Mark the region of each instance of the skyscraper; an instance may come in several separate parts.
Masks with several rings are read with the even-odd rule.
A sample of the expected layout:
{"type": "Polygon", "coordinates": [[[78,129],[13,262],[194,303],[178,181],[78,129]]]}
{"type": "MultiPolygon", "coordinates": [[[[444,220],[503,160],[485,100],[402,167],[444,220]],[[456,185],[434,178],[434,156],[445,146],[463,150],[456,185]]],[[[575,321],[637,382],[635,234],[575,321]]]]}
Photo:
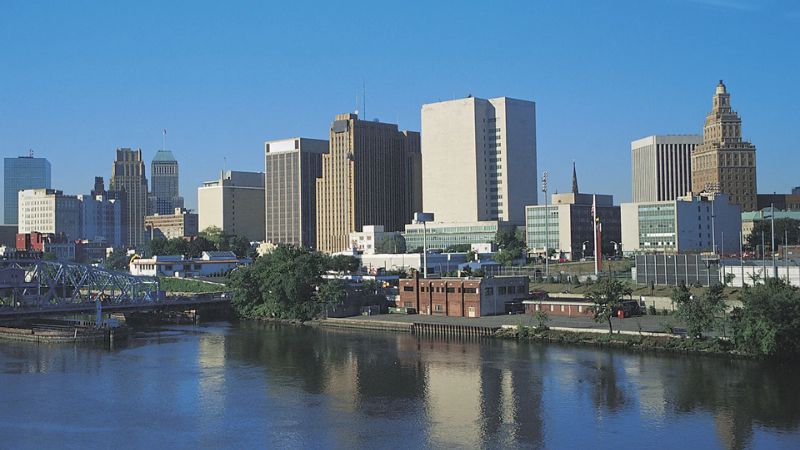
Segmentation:
{"type": "Polygon", "coordinates": [[[487,100],[471,97],[423,105],[421,110],[422,122],[422,148],[423,202],[425,211],[434,213],[437,222],[471,222],[493,220],[507,221],[519,225],[525,224],[525,206],[538,204],[535,102],[502,97],[487,100]]]}
{"type": "Polygon", "coordinates": [[[697,194],[706,191],[716,191],[726,194],[732,203],[740,205],[743,211],[754,211],[757,206],[756,161],[756,148],[752,143],[742,140],[741,120],[738,115],[731,107],[729,94],[721,79],[712,100],[712,110],[706,117],[703,132],[703,143],[695,148],[692,158],[692,191],[697,194]]]}
{"type": "Polygon", "coordinates": [[[674,200],[678,197],[683,196],[692,191],[692,153],[697,145],[702,144],[703,140],[702,136],[696,135],[653,135],[631,142],[632,177],[632,202],[646,202],[674,200]]]}
{"type": "Polygon", "coordinates": [[[401,132],[395,124],[359,120],[357,114],[341,114],[336,116],[330,130],[329,153],[322,155],[322,177],[316,181],[317,197],[317,250],[331,252],[346,250],[349,246],[349,233],[362,230],[364,225],[383,225],[386,231],[399,231],[412,219],[414,210],[418,210],[420,181],[413,176],[418,172],[419,133],[407,131],[401,132]]]}
{"type": "Polygon", "coordinates": [[[158,150],[151,163],[151,184],[150,195],[149,214],[172,215],[177,208],[183,208],[184,204],[184,200],[179,193],[179,166],[171,151],[167,150],[158,150]]]}
{"type": "Polygon", "coordinates": [[[44,158],[35,158],[32,153],[28,156],[22,156],[14,158],[4,158],[4,224],[18,224],[18,192],[26,189],[51,188],[51,166],[48,160],[44,158]]]}
{"type": "Polygon", "coordinates": [[[295,138],[265,142],[265,163],[266,241],[274,243],[283,243],[316,248],[316,179],[322,175],[322,154],[328,151],[328,141],[303,138],[295,138]]]}
{"type": "Polygon", "coordinates": [[[143,245],[145,241],[144,232],[144,218],[148,210],[148,197],[147,182],[141,149],[133,150],[129,148],[117,148],[116,157],[112,169],[112,175],[109,185],[109,190],[123,192],[123,227],[126,232],[124,239],[126,246],[137,247],[143,245]]]}

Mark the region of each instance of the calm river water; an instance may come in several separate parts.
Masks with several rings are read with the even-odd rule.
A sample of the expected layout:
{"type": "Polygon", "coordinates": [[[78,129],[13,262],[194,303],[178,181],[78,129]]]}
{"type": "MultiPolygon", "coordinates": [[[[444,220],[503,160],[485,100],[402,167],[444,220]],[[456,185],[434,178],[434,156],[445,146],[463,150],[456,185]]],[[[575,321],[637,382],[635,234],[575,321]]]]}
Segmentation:
{"type": "Polygon", "coordinates": [[[800,448],[800,367],[708,358],[667,356],[495,340],[467,341],[375,332],[357,332],[251,323],[229,325],[225,323],[196,327],[170,327],[136,334],[128,344],[113,349],[0,342],[0,448],[306,448],[706,448],[800,448]]]}

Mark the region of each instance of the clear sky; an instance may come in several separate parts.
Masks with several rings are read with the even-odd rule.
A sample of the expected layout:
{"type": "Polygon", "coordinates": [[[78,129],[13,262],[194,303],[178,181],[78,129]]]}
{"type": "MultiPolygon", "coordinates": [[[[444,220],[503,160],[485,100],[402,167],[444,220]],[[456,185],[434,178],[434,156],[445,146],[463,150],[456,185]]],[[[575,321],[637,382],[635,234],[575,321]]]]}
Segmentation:
{"type": "Polygon", "coordinates": [[[652,134],[700,133],[717,81],[724,78],[743,123],[744,136],[757,146],[759,192],[785,192],[800,184],[800,2],[771,0],[493,1],[314,2],[94,1],[46,2],[6,1],[0,7],[0,152],[4,156],[24,155],[29,148],[52,162],[54,187],[71,194],[89,193],[95,174],[109,178],[116,147],[142,147],[147,165],[161,145],[161,129],[168,129],[167,146],[181,163],[181,191],[189,207],[196,207],[196,188],[202,181],[216,178],[222,169],[262,171],[264,140],[298,136],[326,138],[334,114],[353,111],[363,82],[366,86],[366,118],[398,123],[404,129],[419,130],[421,104],[470,95],[481,97],[509,96],[537,101],[538,169],[551,171],[551,190],[570,190],[572,159],[576,160],[581,191],[614,194],[617,201],[630,201],[630,141],[652,134]]]}

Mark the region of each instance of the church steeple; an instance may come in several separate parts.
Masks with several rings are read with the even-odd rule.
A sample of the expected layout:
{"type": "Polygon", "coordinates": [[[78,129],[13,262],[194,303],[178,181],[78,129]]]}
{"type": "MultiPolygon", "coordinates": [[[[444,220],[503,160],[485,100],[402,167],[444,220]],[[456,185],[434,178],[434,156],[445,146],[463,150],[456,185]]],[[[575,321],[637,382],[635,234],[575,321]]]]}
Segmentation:
{"type": "Polygon", "coordinates": [[[573,164],[572,185],[572,193],[576,195],[579,193],[578,183],[577,178],[575,163],[573,160],[573,164]]]}

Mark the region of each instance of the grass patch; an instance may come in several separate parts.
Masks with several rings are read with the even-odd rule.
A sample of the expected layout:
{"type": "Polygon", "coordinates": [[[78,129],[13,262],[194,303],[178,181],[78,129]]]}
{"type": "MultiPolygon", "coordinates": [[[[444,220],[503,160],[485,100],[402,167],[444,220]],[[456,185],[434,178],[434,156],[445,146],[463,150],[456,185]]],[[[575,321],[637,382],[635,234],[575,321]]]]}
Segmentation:
{"type": "Polygon", "coordinates": [[[220,292],[225,290],[225,286],[210,283],[192,279],[168,277],[159,277],[160,285],[161,290],[168,293],[201,293],[220,292]]]}

